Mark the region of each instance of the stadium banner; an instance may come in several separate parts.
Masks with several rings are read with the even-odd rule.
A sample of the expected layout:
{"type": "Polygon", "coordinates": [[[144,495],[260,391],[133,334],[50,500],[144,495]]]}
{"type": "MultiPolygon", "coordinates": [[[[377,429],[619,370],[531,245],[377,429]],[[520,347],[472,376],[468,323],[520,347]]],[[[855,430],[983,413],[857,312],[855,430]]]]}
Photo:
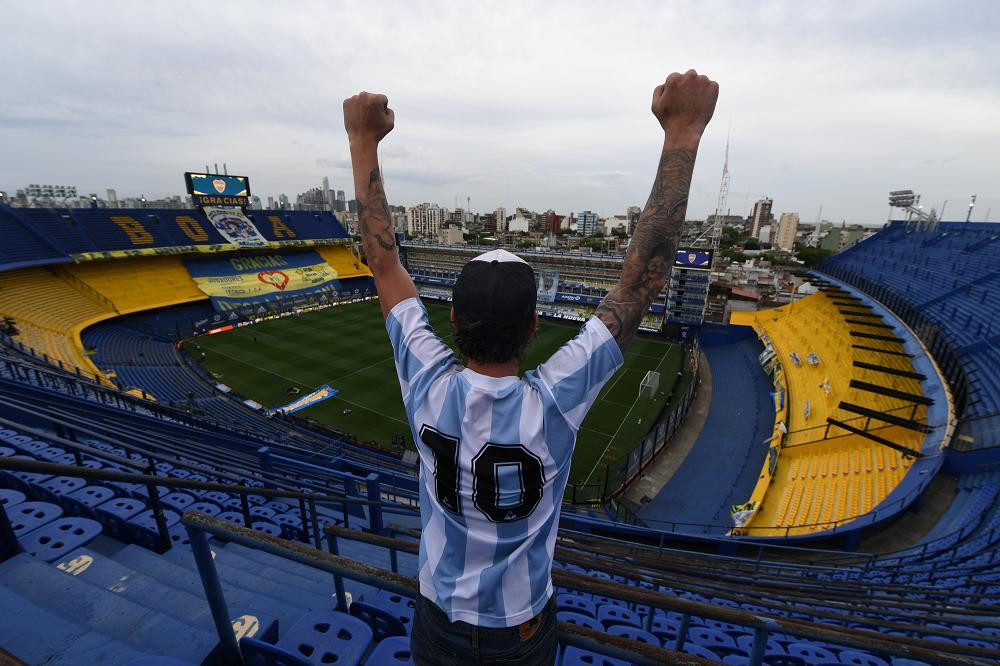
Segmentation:
{"type": "Polygon", "coordinates": [[[272,254],[249,256],[237,256],[199,260],[190,260],[185,262],[191,276],[201,291],[209,296],[216,311],[220,312],[244,308],[269,301],[284,300],[306,295],[318,295],[323,292],[339,292],[341,287],[336,270],[322,259],[316,251],[306,251],[292,254],[272,254]]]}
{"type": "MultiPolygon", "coordinates": [[[[124,250],[97,251],[69,254],[69,258],[74,263],[78,263],[113,259],[200,253],[210,254],[231,251],[238,249],[235,245],[228,243],[168,246],[149,248],[140,248],[124,250]]],[[[338,238],[332,239],[293,239],[267,242],[266,249],[278,249],[338,245],[346,245],[350,243],[350,239],[338,238]]]]}
{"type": "Polygon", "coordinates": [[[757,508],[757,503],[752,500],[746,503],[731,506],[730,513],[735,528],[741,528],[748,524],[756,512],[757,508]]]}
{"type": "Polygon", "coordinates": [[[207,218],[214,228],[227,240],[237,248],[259,248],[266,247],[268,242],[250,219],[245,216],[242,211],[236,208],[208,206],[204,206],[203,210],[207,218]]]}
{"type": "Polygon", "coordinates": [[[324,385],[315,391],[299,398],[281,407],[267,410],[267,415],[280,414],[284,415],[291,414],[305,408],[336,396],[340,390],[333,389],[327,385],[324,385]]]}
{"type": "Polygon", "coordinates": [[[560,274],[558,270],[541,268],[543,269],[538,269],[537,300],[539,302],[551,303],[555,301],[559,285],[560,274]]]}

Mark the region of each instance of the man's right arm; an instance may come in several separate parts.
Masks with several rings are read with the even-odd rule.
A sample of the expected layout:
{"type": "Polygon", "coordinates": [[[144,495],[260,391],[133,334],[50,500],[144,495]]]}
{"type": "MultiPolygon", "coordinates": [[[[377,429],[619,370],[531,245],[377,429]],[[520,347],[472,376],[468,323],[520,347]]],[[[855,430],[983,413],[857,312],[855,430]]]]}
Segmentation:
{"type": "Polygon", "coordinates": [[[665,133],[662,152],[650,196],[641,215],[626,254],[621,278],[594,312],[606,325],[623,353],[629,346],[637,331],[640,321],[668,279],[680,238],[695,159],[702,134],[713,114],[718,95],[718,84],[690,69],[686,74],[673,73],[654,90],[652,109],[665,133]]]}

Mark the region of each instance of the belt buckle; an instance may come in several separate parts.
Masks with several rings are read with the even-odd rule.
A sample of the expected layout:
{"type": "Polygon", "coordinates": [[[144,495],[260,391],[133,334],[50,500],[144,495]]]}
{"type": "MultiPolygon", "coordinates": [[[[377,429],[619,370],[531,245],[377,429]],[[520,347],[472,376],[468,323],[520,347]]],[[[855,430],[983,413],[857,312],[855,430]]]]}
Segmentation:
{"type": "Polygon", "coordinates": [[[525,642],[529,640],[534,636],[541,624],[541,619],[545,611],[544,610],[539,615],[519,625],[518,628],[519,638],[521,642],[525,642]]]}

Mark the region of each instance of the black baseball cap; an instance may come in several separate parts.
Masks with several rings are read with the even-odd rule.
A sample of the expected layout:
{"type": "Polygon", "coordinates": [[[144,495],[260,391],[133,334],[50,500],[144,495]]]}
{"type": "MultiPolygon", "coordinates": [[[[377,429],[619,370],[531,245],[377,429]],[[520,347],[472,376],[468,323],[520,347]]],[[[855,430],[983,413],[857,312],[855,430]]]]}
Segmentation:
{"type": "Polygon", "coordinates": [[[504,327],[521,325],[532,316],[535,310],[537,288],[534,271],[526,261],[504,249],[496,249],[477,256],[465,264],[453,288],[453,305],[456,317],[469,321],[489,321],[498,326],[504,327]]]}

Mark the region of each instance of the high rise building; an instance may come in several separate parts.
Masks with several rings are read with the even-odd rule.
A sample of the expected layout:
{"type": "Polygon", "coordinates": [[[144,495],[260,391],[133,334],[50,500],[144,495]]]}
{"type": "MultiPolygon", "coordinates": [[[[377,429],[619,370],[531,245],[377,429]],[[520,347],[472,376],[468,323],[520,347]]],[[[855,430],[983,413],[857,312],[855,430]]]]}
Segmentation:
{"type": "Polygon", "coordinates": [[[798,213],[782,213],[778,225],[777,233],[772,243],[776,245],[781,249],[790,251],[794,249],[794,244],[800,217],[798,213]]]}
{"type": "Polygon", "coordinates": [[[498,207],[495,211],[495,231],[501,233],[506,232],[508,229],[506,215],[506,209],[503,207],[498,207]]]}
{"type": "Polygon", "coordinates": [[[760,228],[770,222],[773,200],[766,197],[757,201],[754,206],[751,218],[750,237],[759,238],[760,228]]]}
{"type": "Polygon", "coordinates": [[[597,224],[598,218],[597,214],[588,210],[577,214],[577,233],[581,236],[593,236],[597,231],[597,224]]]}
{"type": "Polygon", "coordinates": [[[118,199],[117,194],[115,189],[110,188],[106,190],[107,197],[108,207],[113,208],[118,208],[118,199]]]}
{"type": "Polygon", "coordinates": [[[335,198],[329,186],[329,177],[323,177],[322,182],[323,201],[326,207],[326,210],[333,211],[335,208],[335,198]]]}
{"type": "Polygon", "coordinates": [[[416,236],[436,236],[441,227],[447,219],[448,211],[434,203],[423,203],[407,209],[406,214],[408,232],[416,236]]]}
{"type": "Polygon", "coordinates": [[[637,206],[629,206],[626,214],[628,227],[627,230],[628,235],[632,236],[641,215],[641,208],[637,206]]]}

